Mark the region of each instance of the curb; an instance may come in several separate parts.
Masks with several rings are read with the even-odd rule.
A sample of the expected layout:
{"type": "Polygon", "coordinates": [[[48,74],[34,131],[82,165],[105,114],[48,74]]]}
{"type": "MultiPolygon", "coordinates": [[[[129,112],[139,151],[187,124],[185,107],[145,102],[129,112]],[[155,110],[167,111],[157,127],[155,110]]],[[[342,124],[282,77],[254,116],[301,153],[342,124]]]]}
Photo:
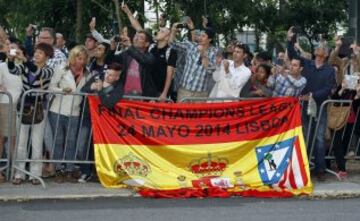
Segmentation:
{"type": "MultiPolygon", "coordinates": [[[[23,202],[37,200],[80,200],[87,199],[92,200],[96,199],[125,198],[137,198],[141,197],[137,192],[133,192],[128,194],[121,193],[123,194],[89,194],[83,195],[79,194],[67,195],[40,196],[33,195],[27,196],[0,196],[0,202],[23,202]]],[[[294,199],[306,199],[310,200],[315,199],[339,199],[360,198],[360,190],[358,191],[319,191],[315,192],[311,195],[307,196],[294,197],[294,199]]],[[[262,199],[268,199],[267,197],[262,199]]],[[[280,199],[279,197],[274,199],[280,199]]]]}
{"type": "Polygon", "coordinates": [[[38,200],[76,200],[89,199],[110,198],[135,198],[140,196],[136,193],[131,193],[127,194],[89,194],[83,195],[79,194],[69,195],[63,195],[43,196],[38,196],[34,195],[26,196],[0,196],[0,202],[9,202],[13,201],[20,202],[38,200]]]}
{"type": "Polygon", "coordinates": [[[355,198],[359,198],[360,196],[360,190],[358,191],[348,191],[344,190],[346,191],[330,191],[332,192],[326,191],[319,191],[315,192],[307,198],[322,199],[338,199],[355,198]]]}

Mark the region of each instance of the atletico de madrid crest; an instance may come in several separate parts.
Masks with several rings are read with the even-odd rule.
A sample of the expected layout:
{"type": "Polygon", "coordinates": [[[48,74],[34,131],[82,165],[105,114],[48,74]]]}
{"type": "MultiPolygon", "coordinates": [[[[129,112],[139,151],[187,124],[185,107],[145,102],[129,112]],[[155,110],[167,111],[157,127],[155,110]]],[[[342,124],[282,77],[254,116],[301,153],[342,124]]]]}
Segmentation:
{"type": "Polygon", "coordinates": [[[307,185],[308,180],[304,165],[299,142],[299,136],[294,137],[271,145],[261,146],[255,149],[257,157],[258,163],[258,170],[263,183],[275,187],[279,187],[288,189],[292,189],[301,188],[307,185]]]}

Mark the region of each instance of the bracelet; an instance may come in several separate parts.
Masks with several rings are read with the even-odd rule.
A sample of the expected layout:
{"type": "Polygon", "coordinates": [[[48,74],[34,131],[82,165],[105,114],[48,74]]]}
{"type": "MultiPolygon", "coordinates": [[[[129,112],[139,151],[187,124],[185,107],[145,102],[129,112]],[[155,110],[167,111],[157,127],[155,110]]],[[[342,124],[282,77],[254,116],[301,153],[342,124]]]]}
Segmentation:
{"type": "Polygon", "coordinates": [[[193,29],[189,29],[190,31],[194,31],[195,29],[194,27],[193,29]]]}

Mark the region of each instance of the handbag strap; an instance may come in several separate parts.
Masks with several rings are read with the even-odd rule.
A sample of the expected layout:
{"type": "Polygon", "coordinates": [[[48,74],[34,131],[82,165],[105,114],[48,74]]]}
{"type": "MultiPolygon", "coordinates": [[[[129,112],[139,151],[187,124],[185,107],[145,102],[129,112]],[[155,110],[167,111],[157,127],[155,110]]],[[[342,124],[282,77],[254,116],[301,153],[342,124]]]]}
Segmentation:
{"type": "MultiPolygon", "coordinates": [[[[40,90],[43,90],[43,79],[41,76],[39,80],[40,82],[40,90]]],[[[45,95],[40,95],[39,97],[39,101],[42,102],[43,100],[43,96],[45,95]]]]}

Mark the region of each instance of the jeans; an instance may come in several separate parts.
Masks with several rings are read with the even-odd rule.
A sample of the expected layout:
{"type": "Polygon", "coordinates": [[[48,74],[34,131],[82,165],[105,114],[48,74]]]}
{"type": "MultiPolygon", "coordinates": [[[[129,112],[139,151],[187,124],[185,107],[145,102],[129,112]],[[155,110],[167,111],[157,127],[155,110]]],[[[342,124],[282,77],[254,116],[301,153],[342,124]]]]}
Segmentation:
{"type": "MultiPolygon", "coordinates": [[[[50,111],[49,114],[49,120],[52,128],[53,136],[55,142],[52,159],[55,160],[59,160],[73,161],[77,158],[75,157],[76,153],[77,141],[76,143],[77,138],[79,122],[79,116],[67,116],[55,113],[50,111]]],[[[65,166],[65,170],[68,172],[74,172],[74,163],[67,163],[65,166]]],[[[57,171],[62,169],[61,163],[55,163],[55,168],[57,171]]]]}
{"type": "Polygon", "coordinates": [[[346,161],[344,157],[350,142],[351,135],[354,124],[348,123],[342,128],[334,132],[334,142],[333,147],[335,159],[337,164],[338,170],[342,171],[346,171],[346,161]]]}
{"type": "MultiPolygon", "coordinates": [[[[325,134],[327,126],[327,110],[325,105],[323,111],[321,114],[321,118],[319,118],[320,113],[317,114],[317,121],[313,120],[312,121],[310,129],[310,136],[307,144],[308,150],[311,150],[311,148],[314,140],[315,142],[313,152],[315,159],[315,168],[316,172],[324,172],[326,168],[325,157],[325,134]],[[315,133],[316,125],[318,122],[319,126],[316,134],[315,133]],[[314,138],[314,134],[316,135],[315,139],[315,141],[314,138]]],[[[308,134],[308,129],[310,122],[310,118],[307,114],[307,105],[305,104],[302,109],[302,119],[303,131],[305,138],[308,134]]],[[[318,106],[318,113],[320,110],[320,106],[318,106]]]]}
{"type": "MultiPolygon", "coordinates": [[[[80,125],[79,133],[78,146],[78,159],[83,161],[84,160],[90,160],[88,161],[94,160],[94,151],[93,146],[91,140],[91,121],[89,117],[84,116],[82,123],[82,125],[80,125]]],[[[92,164],[80,164],[80,169],[82,174],[86,174],[90,176],[92,168],[92,164]]]]}

